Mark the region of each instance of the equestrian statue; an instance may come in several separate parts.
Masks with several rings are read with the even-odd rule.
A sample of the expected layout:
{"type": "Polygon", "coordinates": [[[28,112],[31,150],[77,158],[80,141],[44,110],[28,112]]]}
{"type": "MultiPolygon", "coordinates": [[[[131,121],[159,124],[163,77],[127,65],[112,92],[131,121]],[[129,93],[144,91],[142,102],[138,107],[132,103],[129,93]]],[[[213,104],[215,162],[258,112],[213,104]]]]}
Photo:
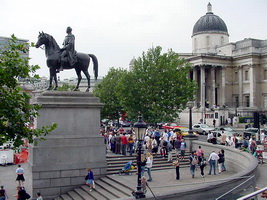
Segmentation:
{"type": "Polygon", "coordinates": [[[39,32],[38,40],[35,46],[38,48],[42,45],[46,46],[45,47],[45,53],[47,60],[47,65],[50,71],[50,78],[48,90],[52,90],[52,81],[55,80],[55,86],[53,90],[57,90],[58,87],[57,74],[64,69],[72,69],[74,68],[78,77],[78,81],[76,86],[74,90],[77,91],[79,88],[80,82],[82,78],[81,71],[83,72],[86,77],[88,82],[88,86],[85,92],[89,92],[90,86],[90,76],[88,70],[90,62],[91,57],[93,62],[93,67],[95,78],[97,81],[98,73],[98,61],[96,56],[92,54],[88,54],[77,52],[75,50],[75,38],[70,27],[67,27],[66,31],[68,35],[65,38],[63,44],[63,48],[60,48],[55,40],[52,36],[48,34],[43,32],[39,32]]]}

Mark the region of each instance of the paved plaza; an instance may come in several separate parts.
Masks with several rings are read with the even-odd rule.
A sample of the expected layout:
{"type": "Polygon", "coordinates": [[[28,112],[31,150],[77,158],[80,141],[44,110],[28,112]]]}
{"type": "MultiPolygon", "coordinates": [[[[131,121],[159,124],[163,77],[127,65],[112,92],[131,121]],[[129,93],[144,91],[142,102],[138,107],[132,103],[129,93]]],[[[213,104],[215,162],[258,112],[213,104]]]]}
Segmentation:
{"type": "MultiPolygon", "coordinates": [[[[235,173],[228,170],[225,172],[216,175],[205,175],[205,178],[202,178],[200,174],[200,169],[197,169],[196,174],[194,179],[192,178],[188,168],[180,168],[180,175],[181,179],[176,181],[175,176],[175,168],[171,169],[152,171],[153,181],[148,183],[151,189],[155,196],[161,195],[175,190],[184,188],[198,186],[196,185],[203,184],[213,182],[215,183],[220,180],[229,178],[235,173]]],[[[15,182],[16,176],[15,171],[18,165],[9,165],[7,166],[0,166],[0,175],[1,173],[0,185],[4,185],[8,194],[9,200],[16,200],[15,196],[17,183],[15,182]]],[[[137,175],[130,175],[132,176],[126,175],[121,176],[117,175],[112,175],[113,178],[126,185],[136,190],[137,175]]],[[[267,179],[267,174],[266,172],[267,168],[267,164],[261,164],[258,166],[259,172],[259,178],[257,181],[257,187],[266,187],[267,179]]],[[[26,178],[25,186],[27,190],[28,184],[27,178],[29,171],[27,167],[28,166],[26,163],[21,165],[25,170],[25,180],[26,178]]],[[[148,188],[147,197],[152,197],[152,194],[148,188]]],[[[206,174],[207,174],[209,168],[207,165],[206,170],[206,174]]]]}

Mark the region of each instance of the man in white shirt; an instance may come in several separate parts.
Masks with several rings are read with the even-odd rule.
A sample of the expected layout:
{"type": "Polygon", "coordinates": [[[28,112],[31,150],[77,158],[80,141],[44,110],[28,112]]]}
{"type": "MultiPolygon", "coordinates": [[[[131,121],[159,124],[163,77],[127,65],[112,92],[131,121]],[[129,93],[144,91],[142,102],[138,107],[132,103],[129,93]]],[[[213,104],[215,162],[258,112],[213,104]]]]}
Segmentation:
{"type": "Polygon", "coordinates": [[[214,152],[216,151],[212,151],[212,152],[209,157],[208,161],[210,165],[210,167],[208,175],[211,175],[212,169],[212,167],[214,171],[214,175],[216,175],[216,162],[219,158],[219,157],[217,153],[214,152]]]}

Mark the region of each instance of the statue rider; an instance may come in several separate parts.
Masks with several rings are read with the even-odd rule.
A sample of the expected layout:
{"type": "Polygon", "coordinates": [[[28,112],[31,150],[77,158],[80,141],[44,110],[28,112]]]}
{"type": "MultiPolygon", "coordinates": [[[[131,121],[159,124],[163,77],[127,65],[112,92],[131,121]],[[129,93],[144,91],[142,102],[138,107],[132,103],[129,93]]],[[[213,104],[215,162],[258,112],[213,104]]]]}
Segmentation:
{"type": "Polygon", "coordinates": [[[67,27],[66,32],[68,34],[65,38],[63,44],[63,48],[61,50],[62,52],[60,57],[61,61],[61,66],[59,70],[59,71],[63,71],[63,68],[64,64],[68,63],[71,67],[72,66],[76,63],[77,59],[77,54],[75,50],[75,37],[72,33],[72,29],[71,27],[67,27]]]}

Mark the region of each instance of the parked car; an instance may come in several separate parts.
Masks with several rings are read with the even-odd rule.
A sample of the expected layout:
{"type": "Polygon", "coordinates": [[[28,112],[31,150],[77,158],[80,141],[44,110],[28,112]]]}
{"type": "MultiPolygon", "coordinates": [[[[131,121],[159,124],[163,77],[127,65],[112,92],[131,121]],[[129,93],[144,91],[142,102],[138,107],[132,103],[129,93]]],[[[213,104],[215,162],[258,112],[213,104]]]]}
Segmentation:
{"type": "Polygon", "coordinates": [[[256,136],[256,133],[260,130],[257,128],[249,128],[245,129],[245,130],[243,134],[243,135],[246,139],[250,139],[251,136],[256,136]]]}
{"type": "Polygon", "coordinates": [[[182,127],[180,126],[179,126],[175,123],[166,123],[162,125],[162,128],[165,129],[172,129],[182,127]]]}
{"type": "Polygon", "coordinates": [[[223,130],[226,135],[227,136],[232,136],[232,134],[236,134],[236,133],[232,128],[228,127],[218,127],[213,130],[216,131],[220,133],[221,135],[223,130]]]}
{"type": "MultiPolygon", "coordinates": [[[[185,127],[180,127],[178,128],[179,127],[174,128],[173,132],[174,131],[176,133],[181,133],[182,136],[186,136],[189,135],[188,130],[189,132],[189,128],[185,127]]],[[[193,132],[194,137],[195,136],[197,136],[199,135],[195,132],[193,132]]]]}
{"type": "Polygon", "coordinates": [[[192,130],[197,133],[199,134],[206,135],[207,135],[209,131],[213,131],[215,129],[211,127],[206,124],[195,124],[192,126],[192,130]]]}

